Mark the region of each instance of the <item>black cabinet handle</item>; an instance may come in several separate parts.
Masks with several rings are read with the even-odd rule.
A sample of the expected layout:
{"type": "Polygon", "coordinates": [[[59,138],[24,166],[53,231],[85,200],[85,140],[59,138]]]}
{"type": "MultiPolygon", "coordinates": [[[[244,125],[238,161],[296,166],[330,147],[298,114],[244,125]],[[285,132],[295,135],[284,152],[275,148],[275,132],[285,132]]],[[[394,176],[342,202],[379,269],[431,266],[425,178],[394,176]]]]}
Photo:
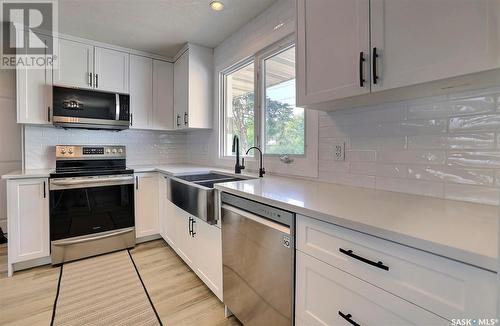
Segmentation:
{"type": "Polygon", "coordinates": [[[98,74],[95,74],[95,88],[98,88],[98,74]]]}
{"type": "Polygon", "coordinates": [[[184,117],[184,124],[187,125],[188,123],[188,114],[189,113],[185,112],[184,117]]]}
{"type": "Polygon", "coordinates": [[[192,223],[192,219],[193,218],[189,217],[188,228],[190,236],[192,236],[192,231],[193,233],[192,229],[192,226],[191,221],[192,223]]]}
{"type": "Polygon", "coordinates": [[[375,47],[373,48],[372,61],[372,68],[373,80],[373,84],[377,84],[379,77],[378,78],[377,67],[377,59],[379,56],[377,52],[377,48],[375,47]]]}
{"type": "Polygon", "coordinates": [[[196,232],[194,230],[194,225],[196,222],[194,218],[192,218],[191,234],[193,238],[196,234],[196,232]]]}
{"type": "Polygon", "coordinates": [[[92,77],[92,73],[89,73],[89,86],[92,86],[92,82],[93,78],[92,77]]]}
{"type": "Polygon", "coordinates": [[[362,52],[360,52],[359,61],[359,77],[360,87],[364,87],[364,82],[365,82],[363,70],[363,64],[365,61],[364,57],[364,53],[362,52]]]}
{"type": "Polygon", "coordinates": [[[139,186],[139,180],[137,175],[136,177],[136,190],[138,190],[139,186]]]}
{"type": "Polygon", "coordinates": [[[375,262],[355,254],[354,254],[352,250],[346,250],[342,248],[339,248],[339,251],[344,254],[355,259],[363,262],[370,265],[384,270],[389,271],[389,267],[385,265],[384,265],[382,261],[375,262]]]}
{"type": "Polygon", "coordinates": [[[339,309],[338,314],[349,323],[352,325],[356,326],[360,326],[360,324],[359,324],[353,320],[352,319],[352,315],[350,314],[346,314],[342,313],[339,309]]]}
{"type": "Polygon", "coordinates": [[[46,181],[44,181],[43,184],[43,198],[46,198],[46,181]]]}
{"type": "Polygon", "coordinates": [[[133,126],[133,113],[130,113],[130,126],[133,126]]]}
{"type": "Polygon", "coordinates": [[[51,113],[50,106],[48,106],[47,111],[47,121],[50,122],[51,122],[51,113]]]}
{"type": "Polygon", "coordinates": [[[180,127],[180,115],[177,115],[176,122],[178,127],[179,125],[180,127]]]}

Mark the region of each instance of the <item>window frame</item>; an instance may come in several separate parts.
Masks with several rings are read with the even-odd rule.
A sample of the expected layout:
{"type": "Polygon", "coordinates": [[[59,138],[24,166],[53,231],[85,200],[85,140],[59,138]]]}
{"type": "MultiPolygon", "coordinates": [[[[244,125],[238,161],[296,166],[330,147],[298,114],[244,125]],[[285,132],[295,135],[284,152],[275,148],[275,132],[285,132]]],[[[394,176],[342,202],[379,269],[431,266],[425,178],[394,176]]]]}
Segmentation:
{"type": "MultiPolygon", "coordinates": [[[[223,70],[219,74],[220,104],[220,110],[219,108],[220,117],[219,121],[220,125],[219,131],[220,131],[219,139],[223,140],[218,142],[220,143],[219,156],[221,158],[234,158],[235,155],[227,155],[226,152],[227,146],[231,146],[233,144],[227,144],[227,138],[225,133],[226,129],[226,117],[227,99],[226,80],[226,76],[239,70],[253,63],[254,65],[254,99],[258,98],[257,97],[255,86],[258,78],[254,55],[244,58],[243,59],[223,70]]],[[[255,132],[259,127],[256,125],[259,123],[257,118],[258,116],[255,99],[254,101],[254,142],[255,146],[259,146],[259,136],[257,132],[255,132]]],[[[254,157],[253,153],[246,154],[244,153],[240,153],[240,157],[254,157]]]]}
{"type": "Polygon", "coordinates": [[[296,47],[295,38],[287,37],[258,52],[255,57],[255,62],[259,62],[256,66],[257,74],[257,83],[256,96],[258,108],[254,111],[258,120],[258,130],[256,130],[256,134],[258,134],[258,141],[256,142],[257,146],[263,150],[263,155],[267,157],[274,157],[278,158],[286,155],[291,158],[305,158],[307,155],[307,116],[305,108],[304,110],[304,150],[303,154],[291,154],[287,153],[277,154],[273,154],[265,153],[265,133],[266,129],[265,116],[266,91],[265,78],[266,71],[265,70],[265,60],[277,55],[292,48],[296,47]]]}

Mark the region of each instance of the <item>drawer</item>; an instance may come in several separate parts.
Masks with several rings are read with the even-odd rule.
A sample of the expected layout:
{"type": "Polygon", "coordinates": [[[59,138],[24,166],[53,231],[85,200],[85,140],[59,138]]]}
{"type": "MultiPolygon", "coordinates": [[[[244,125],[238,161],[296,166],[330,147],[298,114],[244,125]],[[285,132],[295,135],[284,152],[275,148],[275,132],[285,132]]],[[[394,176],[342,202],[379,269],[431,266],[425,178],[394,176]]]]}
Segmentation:
{"type": "Polygon", "coordinates": [[[335,225],[303,216],[297,216],[296,234],[297,249],[413,303],[450,320],[454,318],[470,318],[470,316],[480,316],[486,318],[493,318],[496,314],[496,273],[487,271],[432,254],[335,225]]]}
{"type": "Polygon", "coordinates": [[[438,325],[450,325],[449,321],[427,311],[355,277],[299,251],[296,257],[297,261],[296,296],[296,325],[357,325],[382,325],[386,326],[423,325],[431,326],[438,325]]]}

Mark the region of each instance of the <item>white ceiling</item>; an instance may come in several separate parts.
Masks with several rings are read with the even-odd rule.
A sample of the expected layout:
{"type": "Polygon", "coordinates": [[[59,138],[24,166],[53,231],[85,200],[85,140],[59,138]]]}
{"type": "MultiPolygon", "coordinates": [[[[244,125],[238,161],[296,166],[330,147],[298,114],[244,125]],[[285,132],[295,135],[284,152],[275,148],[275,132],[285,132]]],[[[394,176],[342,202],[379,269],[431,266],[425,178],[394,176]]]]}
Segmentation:
{"type": "Polygon", "coordinates": [[[222,0],[225,6],[224,11],[216,12],[210,9],[209,4],[211,0],[59,0],[59,32],[112,44],[167,56],[174,56],[184,43],[189,42],[214,48],[230,35],[270,6],[274,0],[222,0]]]}

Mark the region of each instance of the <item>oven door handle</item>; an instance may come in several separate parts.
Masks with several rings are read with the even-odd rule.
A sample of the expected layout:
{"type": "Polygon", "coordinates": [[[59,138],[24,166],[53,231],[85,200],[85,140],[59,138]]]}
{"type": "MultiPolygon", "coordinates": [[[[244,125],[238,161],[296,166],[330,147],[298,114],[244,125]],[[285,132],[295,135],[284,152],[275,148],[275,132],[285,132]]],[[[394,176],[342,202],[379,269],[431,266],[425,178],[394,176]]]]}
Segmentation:
{"type": "Polygon", "coordinates": [[[83,237],[78,239],[70,240],[62,240],[54,241],[53,240],[52,245],[57,246],[65,246],[70,245],[87,242],[97,240],[103,239],[131,232],[134,232],[135,228],[134,227],[130,227],[130,228],[123,229],[115,232],[112,232],[96,236],[83,237]]]}
{"type": "Polygon", "coordinates": [[[73,180],[75,179],[67,180],[50,179],[50,183],[51,189],[54,190],[54,188],[60,189],[65,188],[76,188],[80,187],[82,188],[89,187],[110,186],[114,185],[133,184],[133,176],[121,176],[123,177],[118,177],[99,179],[100,178],[92,179],[81,179],[73,180]]]}

